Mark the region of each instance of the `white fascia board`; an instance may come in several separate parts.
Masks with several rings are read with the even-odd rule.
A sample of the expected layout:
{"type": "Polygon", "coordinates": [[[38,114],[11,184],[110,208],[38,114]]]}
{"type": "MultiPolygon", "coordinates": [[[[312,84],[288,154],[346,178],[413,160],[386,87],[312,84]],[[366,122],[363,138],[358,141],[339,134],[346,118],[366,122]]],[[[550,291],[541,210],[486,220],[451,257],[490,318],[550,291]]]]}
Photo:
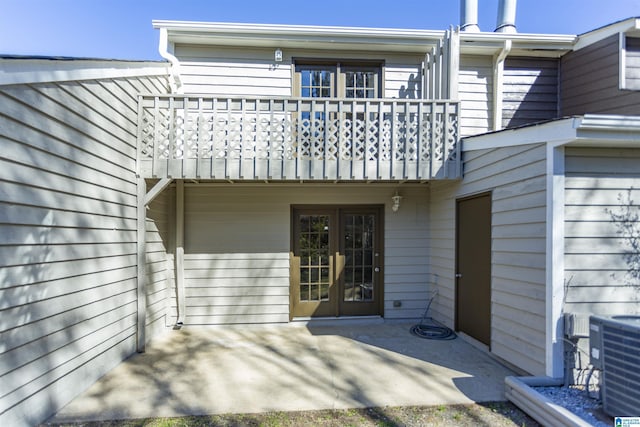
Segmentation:
{"type": "Polygon", "coordinates": [[[331,48],[347,49],[376,50],[381,49],[412,52],[426,52],[444,37],[445,31],[375,28],[285,25],[195,22],[173,21],[153,21],[154,28],[167,30],[170,42],[181,44],[213,44],[223,46],[284,47],[331,48]]]}
{"type": "Polygon", "coordinates": [[[119,78],[140,76],[169,75],[169,64],[162,62],[146,62],[74,59],[38,58],[0,58],[0,85],[39,83],[63,81],[85,80],[109,78],[119,78]]]}
{"type": "Polygon", "coordinates": [[[635,32],[640,31],[640,18],[633,17],[635,18],[630,18],[596,29],[580,35],[578,37],[573,50],[578,50],[614,35],[621,33],[635,32]]]}
{"type": "Polygon", "coordinates": [[[521,128],[509,129],[472,136],[463,138],[462,151],[469,151],[489,149],[523,145],[547,142],[557,145],[561,145],[573,140],[576,138],[576,121],[580,118],[567,118],[535,125],[531,125],[521,128]]]}
{"type": "Polygon", "coordinates": [[[544,34],[512,33],[495,33],[491,32],[477,33],[466,33],[462,32],[460,35],[460,49],[463,54],[475,54],[492,55],[501,50],[507,40],[510,40],[512,44],[511,56],[524,55],[530,56],[559,57],[572,49],[576,40],[577,36],[573,35],[544,34]]]}
{"type": "Polygon", "coordinates": [[[640,116],[600,115],[585,115],[551,121],[543,123],[529,125],[521,128],[509,129],[463,138],[462,143],[462,151],[470,151],[540,143],[547,143],[552,146],[557,147],[565,145],[577,146],[610,147],[640,147],[640,116]]]}

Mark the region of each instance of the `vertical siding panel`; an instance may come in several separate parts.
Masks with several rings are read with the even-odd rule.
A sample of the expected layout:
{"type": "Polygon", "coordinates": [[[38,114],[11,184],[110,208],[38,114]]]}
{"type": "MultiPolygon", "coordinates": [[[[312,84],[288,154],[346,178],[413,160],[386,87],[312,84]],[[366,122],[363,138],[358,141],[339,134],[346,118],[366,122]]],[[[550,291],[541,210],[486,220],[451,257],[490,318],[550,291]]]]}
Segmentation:
{"type": "MultiPolygon", "coordinates": [[[[0,381],[4,387],[0,402],[0,425],[35,425],[60,408],[135,350],[136,301],[135,174],[136,97],[124,96],[131,85],[124,78],[112,80],[0,86],[0,141],[4,149],[0,155],[0,217],[3,239],[0,284],[0,381]]],[[[163,87],[166,77],[149,77],[163,87]]]]}

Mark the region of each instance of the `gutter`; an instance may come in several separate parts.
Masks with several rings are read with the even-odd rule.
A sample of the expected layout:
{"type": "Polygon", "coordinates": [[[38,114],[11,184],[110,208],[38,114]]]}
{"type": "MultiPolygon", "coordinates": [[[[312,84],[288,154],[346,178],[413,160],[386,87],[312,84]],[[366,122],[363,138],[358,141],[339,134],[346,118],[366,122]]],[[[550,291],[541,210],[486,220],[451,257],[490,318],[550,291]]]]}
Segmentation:
{"type": "Polygon", "coordinates": [[[502,94],[504,75],[504,63],[512,47],[512,43],[511,39],[506,39],[504,43],[503,47],[496,57],[494,64],[493,77],[493,97],[494,101],[493,122],[493,130],[498,130],[502,129],[502,109],[503,103],[502,94]]]}
{"type": "Polygon", "coordinates": [[[172,93],[182,93],[182,83],[180,77],[180,63],[177,57],[174,56],[169,50],[168,33],[167,28],[160,28],[160,32],[159,51],[160,55],[171,63],[171,70],[170,68],[171,78],[170,85],[172,93]]]}

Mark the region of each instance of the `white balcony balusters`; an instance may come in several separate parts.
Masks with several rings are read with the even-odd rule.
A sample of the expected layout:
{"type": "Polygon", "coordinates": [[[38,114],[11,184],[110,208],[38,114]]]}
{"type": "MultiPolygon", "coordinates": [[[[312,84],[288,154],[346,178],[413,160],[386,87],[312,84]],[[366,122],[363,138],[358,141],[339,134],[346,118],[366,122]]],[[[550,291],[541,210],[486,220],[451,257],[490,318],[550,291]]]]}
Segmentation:
{"type": "Polygon", "coordinates": [[[373,99],[234,98],[161,95],[140,97],[139,166],[141,176],[149,178],[171,177],[175,178],[229,180],[403,181],[407,180],[454,179],[460,176],[460,164],[458,122],[458,103],[444,100],[433,101],[427,100],[373,99]]]}

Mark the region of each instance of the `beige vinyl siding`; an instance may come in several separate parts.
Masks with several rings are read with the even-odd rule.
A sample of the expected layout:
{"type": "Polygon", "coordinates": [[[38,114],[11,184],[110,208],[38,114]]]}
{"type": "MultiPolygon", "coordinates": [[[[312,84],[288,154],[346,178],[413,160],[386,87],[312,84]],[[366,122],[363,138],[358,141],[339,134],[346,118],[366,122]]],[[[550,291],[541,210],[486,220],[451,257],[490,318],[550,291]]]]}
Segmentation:
{"type": "Polygon", "coordinates": [[[492,129],[493,87],[492,57],[488,56],[474,56],[466,55],[460,57],[459,87],[458,92],[460,103],[460,133],[462,137],[480,134],[488,131],[492,129]]]}
{"type": "MultiPolygon", "coordinates": [[[[567,288],[565,311],[572,312],[602,314],[621,313],[635,314],[639,295],[632,285],[638,285],[638,279],[629,274],[633,260],[637,261],[639,255],[635,254],[614,220],[613,215],[623,213],[629,201],[629,190],[633,205],[629,207],[632,214],[640,212],[640,149],[604,149],[566,148],[565,209],[565,280],[567,288]],[[630,254],[632,259],[626,259],[625,254],[630,254]]],[[[630,227],[638,232],[638,222],[630,227]]]]}
{"type": "Polygon", "coordinates": [[[455,328],[455,260],[456,254],[455,239],[456,233],[455,210],[455,198],[460,186],[460,182],[446,182],[433,182],[430,187],[430,212],[429,216],[430,254],[429,264],[431,273],[430,282],[432,288],[437,294],[432,304],[430,316],[451,328],[455,328]]]}
{"type": "Polygon", "coordinates": [[[380,97],[418,99],[422,96],[422,81],[421,70],[423,57],[418,55],[403,55],[387,53],[369,54],[359,52],[321,51],[293,49],[283,49],[283,62],[274,63],[274,49],[227,48],[206,46],[178,45],[174,51],[180,62],[180,72],[185,94],[210,94],[222,96],[240,96],[289,97],[295,93],[292,87],[292,61],[303,61],[307,59],[334,61],[357,61],[361,60],[380,61],[384,66],[384,91],[380,97]]]}
{"type": "Polygon", "coordinates": [[[289,321],[289,278],[290,220],[291,205],[344,205],[363,204],[386,205],[384,278],[385,282],[385,318],[418,318],[424,309],[428,276],[427,193],[425,186],[401,190],[404,197],[399,213],[392,214],[389,206],[394,187],[357,186],[341,185],[337,186],[271,185],[240,185],[212,186],[187,184],[185,188],[185,250],[186,324],[272,323],[289,321]],[[395,300],[402,301],[402,307],[392,307],[395,300]]]}
{"type": "Polygon", "coordinates": [[[543,143],[497,149],[465,152],[465,185],[461,188],[465,195],[492,190],[492,289],[491,352],[534,375],[543,375],[545,371],[545,262],[546,184],[546,147],[543,143]]]}
{"type": "Polygon", "coordinates": [[[503,98],[503,127],[505,128],[521,126],[530,123],[538,122],[555,118],[558,114],[558,60],[554,59],[532,58],[507,58],[504,67],[503,98]]]}
{"type": "Polygon", "coordinates": [[[136,350],[136,181],[135,174],[137,105],[136,93],[165,86],[163,77],[127,78],[0,87],[0,206],[0,253],[0,325],[0,425],[15,426],[38,424],[136,350]]]}
{"type": "Polygon", "coordinates": [[[456,198],[492,191],[492,240],[491,352],[501,358],[535,375],[544,375],[545,345],[545,283],[546,149],[544,143],[520,146],[472,151],[465,151],[463,156],[465,180],[460,184],[437,184],[432,187],[431,196],[432,208],[430,265],[434,273],[438,275],[439,300],[435,308],[436,316],[451,326],[454,322],[448,313],[455,313],[455,238],[456,198]]]}
{"type": "MultiPolygon", "coordinates": [[[[147,312],[146,317],[146,333],[145,337],[147,342],[167,331],[167,326],[175,324],[175,319],[171,318],[168,309],[173,298],[175,306],[175,294],[170,291],[175,285],[175,276],[173,248],[175,244],[173,233],[174,225],[175,189],[171,188],[165,190],[152,201],[147,210],[146,233],[146,283],[145,287],[147,312]]],[[[146,188],[153,188],[149,183],[146,188]]]]}
{"type": "Polygon", "coordinates": [[[579,115],[588,113],[599,114],[609,114],[640,115],[640,93],[636,91],[623,91],[619,89],[620,83],[619,56],[619,36],[616,34],[584,48],[569,53],[561,58],[561,112],[562,116],[579,115]]]}
{"type": "Polygon", "coordinates": [[[640,38],[636,37],[626,37],[625,44],[625,68],[624,73],[625,80],[624,85],[625,89],[634,90],[640,90],[640,38]]]}

